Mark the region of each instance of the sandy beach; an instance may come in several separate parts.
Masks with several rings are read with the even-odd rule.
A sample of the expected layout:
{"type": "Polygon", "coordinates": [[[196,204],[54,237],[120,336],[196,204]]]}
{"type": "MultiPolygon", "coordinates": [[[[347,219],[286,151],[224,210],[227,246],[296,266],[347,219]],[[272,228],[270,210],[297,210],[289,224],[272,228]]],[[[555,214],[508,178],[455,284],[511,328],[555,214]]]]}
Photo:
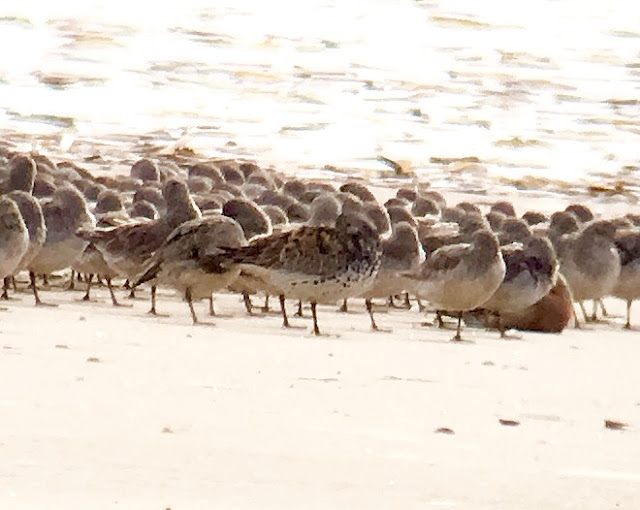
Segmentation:
{"type": "MultiPolygon", "coordinates": [[[[380,325],[393,328],[391,333],[371,333],[363,304],[355,301],[349,314],[340,314],[325,306],[320,311],[328,337],[317,339],[310,334],[310,318],[293,320],[305,329],[283,330],[278,314],[247,318],[237,295],[218,295],[215,308],[229,317],[215,317],[215,326],[191,326],[186,306],[170,292],[161,292],[158,309],[171,317],[147,317],[147,291],[129,309],[112,309],[106,289],[96,289],[93,303],[82,303],[80,290],[44,293],[58,308],[33,308],[30,295],[18,294],[1,316],[0,380],[2,384],[0,507],[4,509],[61,508],[204,508],[454,508],[469,509],[524,508],[634,509],[640,501],[640,406],[637,332],[622,331],[617,324],[599,324],[557,335],[520,333],[521,339],[500,340],[496,332],[467,328],[466,335],[473,343],[449,344],[452,332],[419,325],[424,318],[414,310],[378,313],[380,325]],[[605,428],[605,419],[629,424],[625,431],[605,428]]],[[[606,302],[615,314],[623,312],[621,301],[606,302]]],[[[206,317],[205,302],[197,308],[206,317]]]]}
{"type": "MultiPolygon", "coordinates": [[[[319,305],[319,327],[328,336],[314,337],[308,307],[303,318],[293,317],[296,302],[287,302],[293,329],[283,329],[276,296],[270,300],[274,311],[248,318],[239,295],[217,293],[215,308],[222,316],[210,319],[206,302],[195,303],[199,319],[216,323],[194,326],[185,302],[166,287],[158,291],[158,317],[149,316],[149,288],[143,286],[131,302],[115,276],[117,299],[133,307],[113,308],[106,287],[92,289],[92,301],[83,302],[84,284],[63,292],[70,271],[59,272],[41,292],[42,300],[59,306],[34,308],[25,270],[19,275],[20,289],[0,312],[0,510],[87,509],[167,510],[274,509],[639,510],[640,506],[640,305],[636,300],[630,320],[636,329],[624,331],[625,303],[606,298],[610,319],[558,334],[519,332],[516,339],[465,325],[462,343],[452,343],[454,322],[445,331],[422,323],[434,317],[406,310],[376,308],[376,323],[391,332],[372,332],[362,299],[352,301],[347,315],[336,306],[319,305]]],[[[385,1],[328,0],[294,3],[190,0],[158,6],[121,0],[5,2],[0,13],[0,77],[0,164],[14,153],[38,153],[61,165],[56,172],[43,168],[37,196],[75,176],[67,161],[91,173],[100,185],[84,188],[93,208],[107,187],[129,203],[140,182],[120,188],[115,178],[128,176],[141,157],[156,161],[165,181],[174,171],[185,177],[196,160],[251,160],[285,178],[321,179],[338,187],[350,179],[367,185],[382,204],[402,187],[441,192],[450,206],[467,200],[487,210],[494,201],[513,200],[519,216],[528,211],[554,212],[576,203],[590,206],[599,219],[638,213],[640,190],[638,93],[640,80],[638,2],[586,4],[577,0],[551,0],[510,6],[503,2],[385,1]]],[[[249,182],[252,200],[273,187],[267,178],[249,182]]],[[[215,210],[242,193],[227,185],[215,210]]],[[[163,197],[155,177],[151,196],[163,197]]]]}

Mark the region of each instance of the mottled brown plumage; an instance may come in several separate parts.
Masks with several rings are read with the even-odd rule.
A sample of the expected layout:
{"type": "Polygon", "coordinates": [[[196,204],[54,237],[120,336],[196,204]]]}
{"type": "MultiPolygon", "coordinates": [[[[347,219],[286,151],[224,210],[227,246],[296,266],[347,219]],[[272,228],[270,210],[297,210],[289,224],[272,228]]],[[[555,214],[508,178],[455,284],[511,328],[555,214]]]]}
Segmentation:
{"type": "Polygon", "coordinates": [[[222,215],[217,215],[187,222],[177,227],[151,257],[143,272],[133,282],[133,287],[151,281],[174,288],[182,293],[189,306],[194,324],[198,322],[192,303],[195,300],[210,297],[212,293],[227,287],[238,275],[240,271],[239,267],[224,268],[220,265],[201,263],[201,259],[207,259],[208,255],[220,254],[220,248],[238,248],[246,243],[244,234],[237,221],[222,215]]]}
{"type": "Polygon", "coordinates": [[[337,301],[346,298],[361,295],[371,286],[381,262],[381,248],[378,233],[370,222],[360,215],[343,214],[337,218],[335,227],[319,227],[305,226],[289,231],[274,233],[268,236],[258,238],[245,247],[226,250],[222,256],[206,256],[201,259],[202,266],[212,271],[220,267],[238,266],[242,272],[264,281],[287,297],[311,302],[314,319],[314,333],[319,334],[315,312],[317,303],[337,301]]]}

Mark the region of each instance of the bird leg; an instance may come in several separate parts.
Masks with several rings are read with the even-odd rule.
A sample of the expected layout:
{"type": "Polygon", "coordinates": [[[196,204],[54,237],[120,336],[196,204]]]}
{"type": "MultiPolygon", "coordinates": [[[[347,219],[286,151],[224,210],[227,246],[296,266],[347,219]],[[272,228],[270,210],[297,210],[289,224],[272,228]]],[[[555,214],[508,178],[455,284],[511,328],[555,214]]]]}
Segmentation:
{"type": "Polygon", "coordinates": [[[151,290],[151,308],[148,313],[152,315],[158,315],[156,309],[156,292],[157,288],[156,285],[152,285],[151,290]]]}
{"type": "Polygon", "coordinates": [[[3,285],[3,291],[1,297],[0,295],[0,299],[4,300],[8,300],[9,296],[8,292],[10,281],[10,277],[8,276],[4,278],[3,285]]]}
{"type": "Polygon", "coordinates": [[[372,300],[368,298],[366,300],[365,298],[365,303],[366,309],[370,317],[372,330],[377,331],[378,331],[378,327],[376,323],[374,318],[372,300]]]}
{"type": "Polygon", "coordinates": [[[75,283],[76,271],[74,270],[72,270],[71,275],[71,277],[66,290],[75,290],[75,283]]]}
{"type": "Polygon", "coordinates": [[[589,317],[586,311],[583,301],[578,301],[580,307],[584,318],[585,322],[588,322],[589,321],[589,317]]]}
{"type": "Polygon", "coordinates": [[[294,316],[299,317],[303,317],[303,308],[302,301],[300,300],[298,300],[298,308],[294,316]]]}
{"type": "Polygon", "coordinates": [[[115,294],[113,290],[111,279],[110,277],[105,277],[105,278],[112,302],[112,305],[116,307],[125,306],[129,307],[133,305],[124,305],[119,303],[116,298],[115,294]]]}
{"type": "Polygon", "coordinates": [[[598,302],[600,306],[603,316],[604,317],[608,317],[609,315],[606,308],[605,309],[604,301],[603,299],[599,299],[598,302]]]}
{"type": "Polygon", "coordinates": [[[627,319],[626,323],[624,327],[626,329],[631,329],[631,325],[630,321],[631,311],[632,300],[630,299],[628,299],[626,304],[627,312],[627,319]]]}
{"type": "Polygon", "coordinates": [[[30,271],[29,274],[32,288],[35,300],[35,305],[38,306],[49,306],[53,307],[58,306],[55,304],[50,304],[42,302],[40,298],[39,297],[37,288],[36,277],[35,273],[32,271],[30,271]]]}
{"type": "Polygon", "coordinates": [[[321,334],[318,326],[317,317],[317,312],[316,310],[317,304],[314,300],[311,303],[311,308],[313,323],[313,331],[316,336],[320,336],[321,334]]]}
{"type": "Polygon", "coordinates": [[[453,338],[452,341],[462,341],[461,334],[461,324],[463,313],[461,310],[459,313],[458,311],[458,318],[456,334],[453,338]]]}
{"type": "Polygon", "coordinates": [[[81,299],[84,301],[89,301],[90,299],[90,291],[92,282],[94,275],[95,274],[90,273],[87,277],[87,285],[86,292],[83,298],[81,299]]]}
{"type": "Polygon", "coordinates": [[[253,314],[252,309],[253,308],[249,294],[247,292],[243,292],[242,297],[243,295],[243,301],[248,315],[252,315],[253,314]]]}
{"type": "MultiPolygon", "coordinates": [[[[198,324],[198,320],[193,304],[192,295],[192,291],[190,287],[187,287],[185,291],[185,300],[187,301],[192,319],[194,325],[198,324]]],[[[152,288],[152,295],[155,296],[155,289],[154,291],[155,285],[152,288]]],[[[155,305],[153,305],[153,306],[155,310],[155,305]]]]}
{"type": "Polygon", "coordinates": [[[575,329],[581,329],[580,321],[579,321],[577,313],[575,307],[576,306],[572,304],[572,309],[574,321],[574,325],[575,329]]]}
{"type": "Polygon", "coordinates": [[[289,328],[290,326],[287,315],[285,304],[285,296],[282,294],[280,294],[279,297],[280,306],[283,319],[283,327],[285,328],[289,328]]]}

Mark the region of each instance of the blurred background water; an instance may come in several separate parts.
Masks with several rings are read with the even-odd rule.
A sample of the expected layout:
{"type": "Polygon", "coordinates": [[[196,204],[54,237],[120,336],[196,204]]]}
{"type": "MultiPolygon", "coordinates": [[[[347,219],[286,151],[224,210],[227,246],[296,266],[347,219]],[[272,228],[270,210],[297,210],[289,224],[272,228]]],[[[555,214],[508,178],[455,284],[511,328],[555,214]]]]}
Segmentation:
{"type": "Polygon", "coordinates": [[[477,187],[479,181],[519,187],[544,187],[549,181],[637,191],[640,181],[640,1],[546,0],[507,3],[501,0],[371,0],[242,1],[230,0],[183,0],[167,3],[130,0],[11,1],[0,5],[0,143],[22,150],[39,150],[56,157],[86,161],[103,169],[148,154],[187,150],[210,156],[242,156],[288,171],[331,175],[334,171],[374,175],[386,168],[377,158],[381,155],[410,165],[421,178],[462,189],[477,187]]]}

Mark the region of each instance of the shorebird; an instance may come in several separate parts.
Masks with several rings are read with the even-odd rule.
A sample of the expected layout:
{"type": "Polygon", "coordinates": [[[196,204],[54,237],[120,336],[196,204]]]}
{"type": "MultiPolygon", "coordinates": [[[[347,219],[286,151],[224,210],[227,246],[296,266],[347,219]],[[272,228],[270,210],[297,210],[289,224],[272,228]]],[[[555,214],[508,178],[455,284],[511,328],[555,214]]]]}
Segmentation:
{"type": "Polygon", "coordinates": [[[37,306],[45,304],[39,299],[36,283],[36,275],[41,274],[45,275],[71,267],[87,246],[88,242],[75,236],[78,229],[92,229],[96,223],[95,217],[91,214],[83,195],[73,186],[68,183],[56,189],[51,200],[42,202],[42,210],[46,227],[46,238],[44,244],[29,264],[30,277],[37,306]]]}
{"type": "Polygon", "coordinates": [[[503,222],[497,235],[501,245],[507,245],[516,242],[525,242],[531,237],[532,232],[528,224],[524,220],[513,217],[507,217],[503,222]]]}
{"type": "Polygon", "coordinates": [[[630,315],[632,302],[640,298],[640,231],[636,229],[618,232],[615,238],[615,244],[620,256],[621,268],[620,275],[611,294],[626,301],[627,319],[624,328],[631,329],[630,315]]]}
{"type": "Polygon", "coordinates": [[[499,287],[505,276],[505,266],[496,237],[491,231],[480,229],[473,234],[471,244],[463,243],[444,246],[431,253],[415,274],[407,274],[410,291],[418,297],[428,300],[437,310],[444,310],[458,313],[458,323],[454,341],[461,341],[460,329],[463,312],[480,307],[490,298],[499,287]]]}
{"type": "Polygon", "coordinates": [[[129,217],[136,219],[145,219],[154,220],[158,218],[159,214],[157,209],[152,203],[145,200],[141,200],[133,204],[128,211],[129,217]]]}
{"type": "Polygon", "coordinates": [[[501,313],[499,317],[500,324],[490,324],[490,326],[512,329],[535,331],[550,333],[561,333],[572,319],[574,313],[571,293],[567,283],[562,275],[558,274],[555,285],[542,299],[524,309],[501,313]]]}
{"type": "MultiPolygon", "coordinates": [[[[560,270],[567,280],[573,296],[574,300],[578,302],[586,317],[583,300],[599,300],[611,294],[618,281],[621,270],[620,256],[614,242],[616,228],[612,222],[604,220],[590,222],[579,232],[565,239],[559,252],[560,264],[560,270]]],[[[578,322],[576,316],[576,327],[578,322]]]]}
{"type": "Polygon", "coordinates": [[[582,223],[588,223],[594,219],[594,215],[592,211],[586,206],[582,204],[571,204],[565,208],[565,211],[571,213],[582,223]]]}
{"type": "MultiPolygon", "coordinates": [[[[190,196],[185,183],[176,179],[170,179],[163,185],[163,196],[167,205],[166,213],[157,220],[131,223],[112,228],[100,229],[79,229],[76,235],[80,238],[93,243],[102,254],[108,266],[119,275],[124,277],[131,281],[140,274],[151,256],[164,242],[174,229],[181,224],[187,221],[200,218],[201,213],[190,196]]],[[[151,314],[156,314],[155,299],[156,288],[152,284],[151,293],[151,314]]]]}
{"type": "Polygon", "coordinates": [[[440,208],[438,204],[435,200],[421,196],[417,196],[415,200],[412,205],[411,210],[412,214],[416,217],[433,216],[439,215],[440,212],[440,208]]]}
{"type": "Polygon", "coordinates": [[[246,247],[224,250],[224,254],[204,257],[203,266],[238,267],[244,272],[266,282],[279,290],[278,295],[310,302],[313,320],[313,333],[320,336],[316,308],[318,303],[334,303],[345,298],[362,295],[373,283],[381,262],[381,248],[379,236],[371,222],[362,215],[341,214],[336,221],[336,227],[323,227],[301,226],[292,230],[280,232],[256,239],[246,247]]]}
{"type": "Polygon", "coordinates": [[[506,267],[504,279],[496,291],[482,306],[486,310],[496,313],[498,317],[498,327],[501,337],[505,337],[505,327],[501,322],[501,316],[507,313],[513,313],[527,308],[542,299],[555,286],[558,270],[558,265],[553,247],[548,239],[544,238],[531,236],[523,244],[517,243],[502,247],[501,251],[506,267]]]}
{"type": "Polygon", "coordinates": [[[512,203],[507,201],[498,201],[493,204],[490,208],[490,212],[499,212],[503,214],[508,217],[516,217],[515,209],[512,203]]]}
{"type": "Polygon", "coordinates": [[[160,182],[160,173],[156,164],[156,163],[151,160],[145,158],[139,160],[133,164],[130,170],[130,176],[135,179],[139,179],[146,182],[160,182]]]}
{"type": "MultiPolygon", "coordinates": [[[[46,227],[41,206],[38,200],[27,192],[23,191],[13,191],[6,196],[15,202],[26,225],[29,235],[29,245],[26,252],[13,272],[12,276],[25,269],[29,269],[31,262],[41,249],[45,242],[46,236],[46,227]]],[[[3,299],[8,299],[8,289],[10,277],[8,275],[4,280],[3,299]]]]}
{"type": "Polygon", "coordinates": [[[308,221],[308,225],[313,226],[334,226],[337,219],[341,211],[341,205],[337,198],[332,194],[327,192],[323,192],[313,199],[310,205],[310,217],[308,221]]]}
{"type": "MultiPolygon", "coordinates": [[[[250,241],[258,236],[264,236],[272,233],[272,225],[269,217],[253,200],[237,198],[228,200],[223,206],[222,214],[237,221],[244,233],[246,239],[250,241]]],[[[260,292],[266,293],[264,311],[268,311],[268,295],[278,294],[278,290],[270,286],[265,282],[249,274],[242,272],[231,284],[230,291],[241,293],[246,310],[249,315],[253,315],[253,306],[250,295],[260,292]]],[[[285,327],[289,325],[286,316],[286,311],[283,311],[285,327]]]]}
{"type": "Polygon", "coordinates": [[[0,278],[4,278],[13,274],[18,267],[29,247],[29,234],[25,223],[18,207],[15,202],[6,196],[0,197],[0,278]]]}
{"type": "Polygon", "coordinates": [[[123,306],[117,300],[113,290],[112,279],[117,276],[116,272],[108,266],[101,252],[97,249],[93,243],[89,243],[79,258],[74,262],[73,267],[78,274],[82,274],[86,277],[87,286],[83,301],[90,301],[90,292],[94,276],[104,278],[107,284],[113,306],[123,306]]]}
{"type": "Polygon", "coordinates": [[[537,224],[545,223],[548,219],[546,215],[540,212],[536,211],[527,211],[522,215],[522,219],[530,226],[539,225],[537,224]]]}
{"type": "Polygon", "coordinates": [[[32,194],[36,176],[36,165],[34,161],[30,156],[24,155],[17,155],[12,158],[9,163],[9,174],[7,180],[4,184],[4,191],[8,193],[12,191],[23,191],[32,194]]]}
{"type": "Polygon", "coordinates": [[[386,298],[400,294],[407,290],[408,285],[403,273],[414,272],[425,259],[425,255],[414,227],[404,221],[394,225],[391,236],[381,241],[382,251],[381,264],[371,288],[364,293],[365,304],[371,320],[371,327],[375,332],[379,329],[374,320],[372,298],[386,298]]]}
{"type": "Polygon", "coordinates": [[[187,222],[177,227],[153,255],[143,271],[132,284],[134,288],[142,283],[153,281],[173,288],[181,292],[188,304],[193,323],[197,325],[198,321],[193,305],[193,300],[210,298],[213,293],[230,285],[240,272],[240,267],[225,268],[215,265],[206,265],[207,255],[215,256],[221,252],[220,248],[239,248],[247,243],[242,229],[236,221],[223,215],[217,215],[187,222]]]}
{"type": "Polygon", "coordinates": [[[273,205],[267,205],[259,207],[267,214],[269,218],[273,228],[283,228],[289,225],[289,220],[286,214],[280,207],[273,205]]]}

